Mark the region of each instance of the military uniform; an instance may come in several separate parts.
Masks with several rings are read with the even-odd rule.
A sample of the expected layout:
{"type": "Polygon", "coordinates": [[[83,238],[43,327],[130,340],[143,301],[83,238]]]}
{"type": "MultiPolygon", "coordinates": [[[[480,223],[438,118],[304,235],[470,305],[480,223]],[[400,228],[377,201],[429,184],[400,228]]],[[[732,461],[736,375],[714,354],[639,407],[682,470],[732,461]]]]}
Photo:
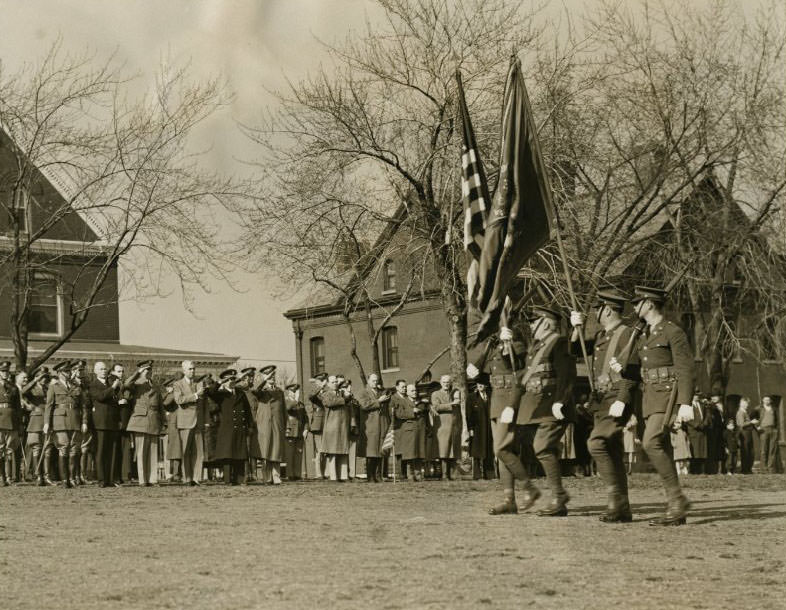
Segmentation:
{"type": "MultiPolygon", "coordinates": [[[[598,471],[608,490],[608,511],[599,519],[604,522],[630,522],[632,518],[628,496],[628,486],[625,462],[624,429],[632,413],[633,394],[637,385],[638,367],[632,363],[617,373],[610,365],[611,359],[626,360],[634,334],[633,329],[621,322],[607,329],[601,329],[587,347],[591,358],[588,367],[592,376],[595,392],[590,398],[589,410],[593,413],[594,423],[588,442],[588,448],[596,463],[598,471]],[[618,401],[624,403],[625,407],[621,416],[612,416],[609,412],[611,405],[618,401]]],[[[600,312],[605,306],[620,314],[628,297],[613,289],[605,289],[598,292],[598,302],[594,305],[600,312]]]]}
{"type": "Polygon", "coordinates": [[[47,395],[44,419],[54,433],[58,454],[58,461],[62,480],[67,481],[67,486],[76,484],[81,443],[81,433],[82,427],[87,427],[88,419],[88,410],[83,404],[83,395],[81,387],[71,383],[62,377],[49,385],[47,395]]]}
{"type": "MultiPolygon", "coordinates": [[[[567,424],[572,418],[572,390],[576,375],[575,360],[571,353],[568,339],[555,332],[534,342],[527,356],[527,365],[517,390],[521,395],[516,421],[519,431],[527,443],[531,441],[533,450],[546,475],[547,483],[553,492],[550,506],[537,513],[543,516],[562,516],[567,514],[566,504],[569,498],[562,485],[559,457],[560,444],[567,424]],[[554,415],[553,408],[554,403],[561,403],[563,418],[559,419],[554,415]]],[[[537,308],[534,315],[538,317],[551,317],[558,321],[558,314],[551,309],[537,308]]]]}
{"type": "MultiPolygon", "coordinates": [[[[6,479],[10,483],[13,479],[13,456],[19,444],[19,428],[21,412],[21,406],[18,388],[8,380],[4,380],[0,385],[0,485],[6,486],[6,479]]],[[[10,363],[5,362],[0,365],[7,373],[10,369],[10,363]]]]}
{"type": "MultiPolygon", "coordinates": [[[[671,418],[676,412],[676,405],[690,405],[694,389],[694,356],[684,331],[672,322],[663,319],[650,326],[640,339],[637,350],[643,387],[642,413],[646,423],[642,443],[650,461],[660,476],[665,489],[669,505],[665,518],[653,520],[650,524],[678,524],[683,522],[689,504],[682,492],[673,460],[672,449],[668,434],[663,432],[671,427],[671,418]]],[[[661,304],[665,301],[665,291],[639,286],[632,302],[637,303],[646,300],[661,304]]]]}
{"type": "MultiPolygon", "coordinates": [[[[129,378],[124,387],[129,390],[133,402],[131,415],[126,428],[128,432],[134,435],[138,482],[140,486],[156,485],[158,481],[158,443],[161,432],[165,424],[165,417],[160,394],[157,388],[148,379],[138,380],[138,372],[129,378]]],[[[138,368],[152,366],[152,360],[138,363],[138,368]]]]}
{"type": "Polygon", "coordinates": [[[304,446],[303,433],[304,429],[305,409],[302,403],[296,399],[295,393],[300,387],[296,384],[287,386],[289,394],[285,400],[287,416],[285,434],[286,439],[285,456],[287,475],[288,480],[298,480],[302,478],[304,446]]]}
{"type": "MultiPolygon", "coordinates": [[[[236,388],[229,390],[213,385],[207,391],[207,395],[216,403],[214,408],[219,415],[218,420],[216,451],[215,460],[222,464],[224,469],[224,483],[236,485],[245,472],[245,466],[248,456],[248,446],[245,440],[254,427],[253,414],[246,394],[243,390],[236,388]]],[[[232,368],[220,373],[220,379],[224,381],[231,378],[236,374],[232,368]]]]}
{"type": "Polygon", "coordinates": [[[286,426],[286,405],[283,391],[275,386],[258,386],[252,392],[256,399],[255,421],[256,425],[256,442],[252,444],[252,456],[264,460],[263,467],[263,482],[281,483],[280,472],[280,464],[284,461],[286,440],[285,434],[286,426]]]}
{"type": "Polygon", "coordinates": [[[45,377],[22,393],[22,405],[29,413],[26,443],[31,449],[32,462],[36,467],[36,475],[39,485],[44,483],[41,470],[42,462],[46,475],[46,479],[49,479],[49,461],[50,449],[48,445],[45,454],[43,461],[41,455],[45,442],[43,431],[47,388],[46,389],[47,378],[45,377]]]}

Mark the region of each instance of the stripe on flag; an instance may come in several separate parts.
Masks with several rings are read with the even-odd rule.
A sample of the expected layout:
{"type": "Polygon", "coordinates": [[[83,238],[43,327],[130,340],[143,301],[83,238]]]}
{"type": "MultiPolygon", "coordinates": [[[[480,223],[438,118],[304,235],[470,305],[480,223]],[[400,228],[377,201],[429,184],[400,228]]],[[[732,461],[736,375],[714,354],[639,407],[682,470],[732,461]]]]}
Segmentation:
{"type": "Polygon", "coordinates": [[[394,443],[394,432],[392,424],[388,429],[388,430],[385,436],[381,447],[382,451],[389,451],[393,449],[394,443]]]}

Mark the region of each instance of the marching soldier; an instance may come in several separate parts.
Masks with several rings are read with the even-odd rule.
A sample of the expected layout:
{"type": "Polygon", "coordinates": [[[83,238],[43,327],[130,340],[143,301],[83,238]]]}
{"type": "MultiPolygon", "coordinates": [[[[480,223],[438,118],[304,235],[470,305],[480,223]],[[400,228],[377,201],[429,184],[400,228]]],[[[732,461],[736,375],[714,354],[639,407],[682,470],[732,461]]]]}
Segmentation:
{"type": "MultiPolygon", "coordinates": [[[[538,516],[566,516],[569,497],[562,485],[559,457],[559,448],[570,414],[572,388],[576,374],[575,361],[571,353],[568,339],[559,333],[560,313],[547,307],[533,307],[530,323],[534,343],[527,357],[527,366],[517,387],[516,395],[521,396],[516,421],[517,426],[523,426],[525,438],[531,439],[534,452],[546,475],[547,483],[551,489],[552,497],[548,506],[538,511],[538,516]]],[[[533,492],[535,499],[540,494],[533,492]]],[[[514,405],[518,402],[514,394],[514,405]]]]}
{"type": "MultiPolygon", "coordinates": [[[[46,401],[47,387],[49,380],[49,372],[46,367],[42,367],[31,374],[33,378],[22,390],[22,406],[29,411],[29,417],[26,443],[31,449],[31,459],[36,468],[35,476],[37,484],[42,487],[47,484],[56,485],[50,480],[49,469],[49,456],[45,455],[42,461],[42,450],[45,444],[43,429],[44,425],[44,410],[46,401]],[[42,476],[41,465],[43,461],[44,475],[42,476]]],[[[50,453],[48,446],[46,452],[50,453]]]]}
{"type": "Polygon", "coordinates": [[[540,492],[531,482],[525,468],[515,450],[517,444],[515,436],[515,412],[518,406],[516,391],[523,367],[526,350],[523,341],[514,337],[513,331],[506,327],[501,327],[498,338],[493,336],[488,342],[480,358],[467,366],[467,374],[470,379],[477,379],[483,370],[488,374],[491,388],[489,411],[494,451],[499,463],[500,477],[503,486],[504,502],[488,510],[491,515],[518,513],[515,494],[515,479],[524,482],[526,492],[522,510],[528,510],[540,496],[540,492]]]}
{"type": "Polygon", "coordinates": [[[13,482],[13,456],[19,443],[19,426],[21,405],[18,389],[10,380],[10,362],[0,362],[0,486],[5,486],[13,482]]]}
{"type": "MultiPolygon", "coordinates": [[[[684,331],[663,316],[663,311],[666,295],[664,289],[636,286],[633,301],[636,315],[647,323],[647,328],[638,345],[638,353],[643,384],[643,413],[646,423],[642,444],[651,462],[660,476],[666,492],[668,503],[665,515],[650,521],[650,525],[680,525],[685,523],[685,518],[690,505],[681,488],[672,455],[672,450],[668,434],[663,432],[670,427],[674,408],[679,405],[677,421],[682,422],[691,420],[694,416],[691,401],[694,388],[694,358],[684,331]]],[[[624,365],[613,359],[611,366],[619,373],[624,365]]]]}
{"type": "Polygon", "coordinates": [[[48,434],[50,430],[54,432],[58,455],[59,470],[65,487],[73,487],[78,485],[77,475],[81,441],[81,434],[86,433],[88,418],[87,408],[83,408],[81,387],[72,381],[72,373],[77,371],[79,365],[66,362],[61,362],[52,369],[58,373],[58,379],[49,385],[44,416],[44,435],[48,434]]]}
{"type": "MultiPolygon", "coordinates": [[[[602,328],[587,347],[593,355],[588,364],[588,370],[593,379],[595,391],[590,398],[590,410],[594,415],[594,424],[588,443],[589,450],[596,462],[599,473],[608,489],[608,505],[606,513],[599,520],[606,523],[632,522],[625,463],[623,435],[625,426],[632,413],[632,394],[638,378],[638,366],[630,365],[619,373],[611,368],[611,362],[620,358],[631,340],[634,331],[622,322],[621,317],[627,298],[624,294],[613,288],[599,290],[594,308],[596,319],[602,328]]],[[[571,312],[571,323],[574,328],[573,338],[574,343],[585,317],[579,312],[571,312]]]]}

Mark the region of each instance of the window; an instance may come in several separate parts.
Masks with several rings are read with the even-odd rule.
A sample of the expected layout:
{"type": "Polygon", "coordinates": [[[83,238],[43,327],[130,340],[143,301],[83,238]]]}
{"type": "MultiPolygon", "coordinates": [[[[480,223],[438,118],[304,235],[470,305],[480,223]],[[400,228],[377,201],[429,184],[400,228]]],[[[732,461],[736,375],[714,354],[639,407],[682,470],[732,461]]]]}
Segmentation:
{"type": "Polygon", "coordinates": [[[36,275],[33,281],[29,298],[28,313],[28,331],[35,334],[48,335],[61,335],[62,297],[56,277],[46,275],[36,275]]]}
{"type": "Polygon", "coordinates": [[[383,280],[383,292],[392,292],[396,290],[396,274],[395,265],[394,260],[388,259],[384,261],[383,271],[384,275],[383,280]]]}
{"type": "Polygon", "coordinates": [[[318,374],[325,372],[325,346],[323,337],[313,337],[310,341],[311,373],[312,377],[318,374]]]}
{"type": "Polygon", "coordinates": [[[30,198],[28,192],[25,188],[21,188],[14,196],[13,207],[8,210],[9,218],[9,227],[6,229],[12,233],[14,225],[18,225],[20,233],[27,233],[29,228],[28,215],[30,198]]]}
{"type": "Polygon", "coordinates": [[[381,337],[382,339],[382,365],[383,369],[395,369],[399,368],[398,344],[396,327],[386,327],[382,329],[381,337]]]}

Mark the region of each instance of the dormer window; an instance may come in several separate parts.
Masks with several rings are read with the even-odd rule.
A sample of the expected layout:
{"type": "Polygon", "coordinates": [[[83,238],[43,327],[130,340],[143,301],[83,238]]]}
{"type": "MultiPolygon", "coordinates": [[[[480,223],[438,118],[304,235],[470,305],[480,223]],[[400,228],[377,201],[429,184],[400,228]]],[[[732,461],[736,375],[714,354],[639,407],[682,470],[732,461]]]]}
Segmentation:
{"type": "Polygon", "coordinates": [[[396,292],[396,274],[395,263],[391,258],[384,261],[383,268],[383,292],[387,293],[396,292]]]}

